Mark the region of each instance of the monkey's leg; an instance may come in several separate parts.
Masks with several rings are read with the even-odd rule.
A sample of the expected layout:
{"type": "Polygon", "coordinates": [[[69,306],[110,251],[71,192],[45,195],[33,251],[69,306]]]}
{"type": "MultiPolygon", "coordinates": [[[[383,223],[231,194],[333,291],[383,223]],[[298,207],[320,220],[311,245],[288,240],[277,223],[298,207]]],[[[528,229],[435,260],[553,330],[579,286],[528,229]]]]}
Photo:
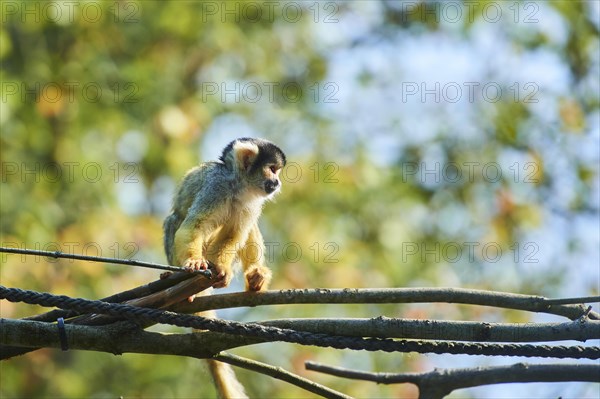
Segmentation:
{"type": "Polygon", "coordinates": [[[189,270],[206,270],[208,267],[203,251],[203,247],[205,234],[200,228],[195,228],[184,223],[175,234],[174,246],[175,262],[189,270]]]}
{"type": "Polygon", "coordinates": [[[244,272],[246,283],[246,291],[257,291],[266,290],[271,280],[272,274],[270,269],[264,266],[266,253],[264,245],[264,241],[257,224],[254,225],[250,232],[247,240],[244,246],[238,252],[244,272]]]}
{"type": "Polygon", "coordinates": [[[220,288],[228,286],[233,276],[232,264],[237,256],[237,252],[240,247],[243,238],[246,234],[235,226],[223,226],[210,241],[205,255],[208,260],[216,266],[217,270],[216,281],[212,286],[216,288],[220,288]]]}

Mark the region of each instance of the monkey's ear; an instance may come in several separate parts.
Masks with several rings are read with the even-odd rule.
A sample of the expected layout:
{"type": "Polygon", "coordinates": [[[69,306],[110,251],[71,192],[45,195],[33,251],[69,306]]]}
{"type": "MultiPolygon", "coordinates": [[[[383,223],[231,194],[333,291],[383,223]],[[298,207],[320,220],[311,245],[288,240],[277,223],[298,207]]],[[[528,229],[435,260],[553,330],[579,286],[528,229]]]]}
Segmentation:
{"type": "Polygon", "coordinates": [[[254,143],[246,141],[236,141],[233,146],[233,151],[235,162],[238,168],[247,171],[248,169],[253,163],[258,155],[259,151],[258,146],[254,143]]]}

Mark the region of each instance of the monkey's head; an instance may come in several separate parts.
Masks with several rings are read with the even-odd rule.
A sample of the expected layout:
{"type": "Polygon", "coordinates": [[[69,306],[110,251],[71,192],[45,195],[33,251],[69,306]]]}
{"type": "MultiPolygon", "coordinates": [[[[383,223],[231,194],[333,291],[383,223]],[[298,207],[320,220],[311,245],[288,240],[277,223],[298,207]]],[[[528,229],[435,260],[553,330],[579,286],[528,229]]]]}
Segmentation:
{"type": "Polygon", "coordinates": [[[284,152],[277,146],[271,142],[263,139],[251,138],[239,138],[228,144],[223,151],[220,160],[230,169],[234,171],[254,189],[260,194],[269,197],[273,195],[280,189],[281,185],[279,177],[279,173],[286,163],[286,158],[284,152]]]}

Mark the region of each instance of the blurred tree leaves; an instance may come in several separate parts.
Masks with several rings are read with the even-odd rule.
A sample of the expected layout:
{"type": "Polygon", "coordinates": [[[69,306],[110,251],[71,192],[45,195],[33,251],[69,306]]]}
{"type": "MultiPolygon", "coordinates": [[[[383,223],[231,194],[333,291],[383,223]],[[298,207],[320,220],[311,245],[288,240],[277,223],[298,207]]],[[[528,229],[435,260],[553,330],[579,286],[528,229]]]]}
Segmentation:
{"type": "MultiPolygon", "coordinates": [[[[274,269],[274,288],[335,287],[385,287],[414,285],[467,286],[556,296],[566,292],[599,291],[589,267],[599,252],[586,220],[598,221],[598,16],[590,2],[473,2],[455,22],[445,2],[354,1],[345,3],[165,2],[3,2],[0,35],[2,98],[0,113],[2,173],[0,227],[2,245],[44,249],[164,262],[161,225],[176,183],[188,168],[221,150],[217,146],[239,135],[256,134],[277,142],[289,154],[282,195],[266,206],[261,224],[269,251],[265,256],[274,269]],[[468,54],[459,88],[478,80],[472,101],[435,101],[433,95],[415,96],[416,102],[401,101],[407,83],[430,89],[437,83],[417,73],[430,67],[443,72],[464,52],[468,54]],[[499,101],[492,101],[482,89],[488,81],[504,93],[499,101]],[[491,23],[495,7],[501,7],[503,18],[491,23]],[[435,65],[437,53],[448,57],[435,65]]],[[[186,359],[131,355],[116,357],[93,353],[64,353],[43,350],[1,364],[1,397],[100,397],[107,396],[206,397],[214,394],[200,363],[186,359]]],[[[95,299],[157,278],[156,272],[80,262],[4,255],[0,268],[2,284],[95,299]]],[[[426,370],[430,362],[414,356],[346,354],[326,350],[263,345],[244,349],[242,354],[302,372],[302,360],[310,358],[380,370],[426,370]]],[[[499,314],[468,308],[412,306],[291,307],[229,311],[237,319],[316,316],[391,316],[500,318],[499,314]]],[[[306,394],[284,384],[262,384],[262,377],[240,373],[256,397],[298,397],[306,394]]],[[[372,396],[374,386],[323,377],[323,381],[353,396],[372,396]]],[[[18,317],[38,312],[39,308],[2,303],[2,317],[18,317]]],[[[378,395],[412,395],[408,387],[378,387],[378,395]]]]}

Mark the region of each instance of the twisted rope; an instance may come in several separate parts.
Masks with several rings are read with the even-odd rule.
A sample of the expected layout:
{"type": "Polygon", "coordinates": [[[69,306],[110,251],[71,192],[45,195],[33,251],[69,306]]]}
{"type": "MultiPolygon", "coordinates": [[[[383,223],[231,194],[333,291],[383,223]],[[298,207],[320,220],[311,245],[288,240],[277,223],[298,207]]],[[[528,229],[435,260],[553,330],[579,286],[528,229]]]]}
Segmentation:
{"type": "Polygon", "coordinates": [[[243,323],[175,313],[167,311],[83,299],[0,286],[0,298],[13,302],[21,302],[49,307],[55,306],[64,309],[75,310],[82,313],[99,313],[131,319],[150,321],[159,323],[251,337],[272,341],[278,341],[331,348],[391,352],[403,352],[464,354],[473,355],[539,357],[551,358],[600,359],[600,347],[531,345],[527,344],[498,344],[445,341],[398,340],[388,339],[347,337],[312,333],[274,327],[268,327],[253,323],[243,323]]]}

